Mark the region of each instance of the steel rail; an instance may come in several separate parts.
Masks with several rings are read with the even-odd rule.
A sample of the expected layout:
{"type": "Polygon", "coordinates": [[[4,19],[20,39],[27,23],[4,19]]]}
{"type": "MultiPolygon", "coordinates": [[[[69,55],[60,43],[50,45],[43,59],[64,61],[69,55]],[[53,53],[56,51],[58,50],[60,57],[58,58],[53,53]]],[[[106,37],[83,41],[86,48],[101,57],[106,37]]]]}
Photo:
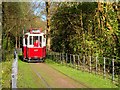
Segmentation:
{"type": "Polygon", "coordinates": [[[50,90],[51,90],[51,88],[49,84],[47,82],[42,76],[40,73],[33,69],[31,65],[30,66],[33,71],[42,81],[46,87],[47,88],[50,90]]]}

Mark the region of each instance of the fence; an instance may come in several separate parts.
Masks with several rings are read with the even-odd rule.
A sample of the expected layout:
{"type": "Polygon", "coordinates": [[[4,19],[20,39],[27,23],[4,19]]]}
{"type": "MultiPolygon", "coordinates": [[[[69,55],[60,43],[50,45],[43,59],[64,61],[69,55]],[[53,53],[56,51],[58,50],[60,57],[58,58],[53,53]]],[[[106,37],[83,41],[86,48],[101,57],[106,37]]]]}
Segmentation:
{"type": "Polygon", "coordinates": [[[53,52],[49,52],[48,54],[48,58],[49,58],[53,60],[58,63],[71,67],[76,69],[81,70],[84,72],[86,72],[93,73],[97,75],[97,74],[103,76],[104,79],[107,78],[111,80],[112,82],[118,85],[120,82],[120,59],[118,58],[113,58],[103,57],[91,56],[87,56],[86,54],[86,56],[71,54],[63,53],[53,52]]]}
{"type": "Polygon", "coordinates": [[[17,88],[17,78],[18,66],[18,56],[16,51],[14,51],[14,60],[12,66],[12,72],[11,76],[12,80],[11,85],[12,83],[12,88],[17,88]]]}
{"type": "MultiPolygon", "coordinates": [[[[2,55],[0,54],[0,71],[2,71],[2,55]]],[[[0,74],[0,90],[2,89],[2,74],[0,74]]],[[[2,53],[1,51],[0,49],[0,53],[2,53]]]]}

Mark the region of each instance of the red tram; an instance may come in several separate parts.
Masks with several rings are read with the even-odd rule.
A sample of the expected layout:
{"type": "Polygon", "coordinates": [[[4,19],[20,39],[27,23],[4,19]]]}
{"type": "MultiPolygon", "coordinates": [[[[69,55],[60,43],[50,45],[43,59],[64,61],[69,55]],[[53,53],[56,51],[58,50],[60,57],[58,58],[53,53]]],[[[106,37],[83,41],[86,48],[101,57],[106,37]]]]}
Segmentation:
{"type": "Polygon", "coordinates": [[[44,32],[43,32],[39,29],[31,29],[29,32],[24,34],[23,39],[23,60],[27,60],[28,62],[33,61],[42,61],[43,63],[45,56],[46,58],[46,36],[44,32]]]}

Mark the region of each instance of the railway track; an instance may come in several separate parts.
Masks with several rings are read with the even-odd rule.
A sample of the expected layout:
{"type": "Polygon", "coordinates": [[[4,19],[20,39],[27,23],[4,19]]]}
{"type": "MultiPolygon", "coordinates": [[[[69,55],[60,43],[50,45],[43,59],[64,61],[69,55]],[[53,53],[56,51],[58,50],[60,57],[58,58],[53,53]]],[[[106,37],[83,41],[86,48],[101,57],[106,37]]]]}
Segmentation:
{"type": "Polygon", "coordinates": [[[76,82],[80,83],[82,85],[86,87],[84,88],[90,88],[90,87],[86,85],[81,82],[79,82],[76,80],[72,78],[60,71],[53,67],[52,68],[66,76],[70,78],[76,82]]]}
{"type": "Polygon", "coordinates": [[[50,90],[53,88],[88,88],[88,87],[81,83],[71,78],[55,69],[51,67],[44,63],[30,63],[30,67],[34,73],[38,76],[41,81],[45,86],[47,88],[50,90]]]}
{"type": "Polygon", "coordinates": [[[50,88],[48,89],[51,90],[51,88],[47,82],[42,76],[41,74],[34,69],[33,69],[31,65],[30,66],[33,71],[40,79],[44,84],[46,87],[46,88],[50,88]]]}

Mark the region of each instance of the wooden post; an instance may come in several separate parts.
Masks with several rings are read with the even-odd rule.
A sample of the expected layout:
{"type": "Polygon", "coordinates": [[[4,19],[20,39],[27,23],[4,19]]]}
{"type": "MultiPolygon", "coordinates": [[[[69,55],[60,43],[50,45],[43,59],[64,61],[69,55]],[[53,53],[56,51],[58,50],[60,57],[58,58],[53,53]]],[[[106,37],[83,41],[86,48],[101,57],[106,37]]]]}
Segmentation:
{"type": "Polygon", "coordinates": [[[52,54],[53,57],[53,62],[54,60],[54,52],[52,53],[53,55],[52,54]]]}
{"type": "Polygon", "coordinates": [[[52,53],[52,56],[54,62],[54,53],[52,53]]]}
{"type": "Polygon", "coordinates": [[[56,52],[56,62],[58,62],[58,61],[57,58],[58,60],[57,56],[58,56],[56,52]]]}
{"type": "Polygon", "coordinates": [[[49,57],[51,56],[51,52],[48,53],[47,51],[48,58],[49,57]]]}
{"type": "Polygon", "coordinates": [[[55,54],[55,63],[56,61],[56,52],[55,54]]]}
{"type": "Polygon", "coordinates": [[[64,64],[64,52],[62,55],[62,64],[64,64]]]}
{"type": "Polygon", "coordinates": [[[50,57],[52,60],[52,52],[50,52],[50,57]]]}
{"type": "Polygon", "coordinates": [[[50,59],[52,59],[52,53],[51,52],[47,53],[49,54],[50,59]]]}
{"type": "MultiPolygon", "coordinates": [[[[118,67],[118,88],[120,88],[120,67],[118,67]]],[[[120,63],[120,62],[119,61],[119,63],[120,63]]]]}
{"type": "Polygon", "coordinates": [[[83,56],[83,72],[85,69],[85,56],[83,56]]]}
{"type": "Polygon", "coordinates": [[[60,52],[58,55],[59,64],[60,62],[60,57],[59,59],[60,55],[60,52]]]}
{"type": "Polygon", "coordinates": [[[55,63],[56,61],[56,53],[54,53],[55,63]]]}
{"type": "Polygon", "coordinates": [[[19,37],[19,49],[20,47],[20,35],[19,37]]]}
{"type": "Polygon", "coordinates": [[[62,65],[62,54],[60,52],[60,61],[62,65]]]}
{"type": "Polygon", "coordinates": [[[52,61],[53,59],[54,61],[54,56],[53,55],[54,55],[52,51],[52,61]]]}
{"type": "Polygon", "coordinates": [[[89,67],[90,65],[89,69],[89,73],[91,73],[91,56],[89,56],[90,58],[90,64],[89,67]]]}
{"type": "Polygon", "coordinates": [[[55,62],[55,53],[53,53],[53,59],[55,62]]]}
{"type": "Polygon", "coordinates": [[[52,61],[53,59],[53,51],[51,55],[52,57],[52,61]]]}
{"type": "Polygon", "coordinates": [[[56,63],[57,61],[57,52],[56,54],[56,63]]]}
{"type": "Polygon", "coordinates": [[[103,74],[105,80],[106,75],[105,64],[105,56],[104,58],[104,63],[103,74]]]}
{"type": "Polygon", "coordinates": [[[58,59],[58,64],[60,62],[59,58],[60,54],[59,52],[57,57],[58,59]]]}
{"type": "Polygon", "coordinates": [[[112,60],[112,80],[114,83],[114,57],[112,60]]]}
{"type": "Polygon", "coordinates": [[[54,62],[55,60],[55,52],[54,54],[54,62]]]}
{"type": "Polygon", "coordinates": [[[96,75],[97,73],[97,69],[98,57],[96,57],[96,75]]]}
{"type": "Polygon", "coordinates": [[[61,64],[63,64],[63,56],[61,52],[61,64]]]}
{"type": "Polygon", "coordinates": [[[75,55],[73,55],[73,69],[75,66],[75,55]]]}
{"type": "Polygon", "coordinates": [[[60,52],[60,61],[62,65],[62,56],[60,52]]]}
{"type": "Polygon", "coordinates": [[[71,65],[71,53],[70,55],[70,67],[71,65]]]}
{"type": "Polygon", "coordinates": [[[67,64],[67,59],[68,61],[67,52],[66,54],[66,66],[67,64]]]}
{"type": "Polygon", "coordinates": [[[57,60],[56,60],[58,64],[58,54],[57,52],[56,54],[56,58],[57,60]]]}
{"type": "Polygon", "coordinates": [[[18,45],[17,44],[18,39],[17,34],[17,30],[16,33],[16,38],[15,36],[16,40],[16,49],[18,45]]]}
{"type": "Polygon", "coordinates": [[[80,58],[78,54],[78,67],[77,69],[81,69],[79,67],[80,63],[79,62],[80,62],[80,58]]]}

